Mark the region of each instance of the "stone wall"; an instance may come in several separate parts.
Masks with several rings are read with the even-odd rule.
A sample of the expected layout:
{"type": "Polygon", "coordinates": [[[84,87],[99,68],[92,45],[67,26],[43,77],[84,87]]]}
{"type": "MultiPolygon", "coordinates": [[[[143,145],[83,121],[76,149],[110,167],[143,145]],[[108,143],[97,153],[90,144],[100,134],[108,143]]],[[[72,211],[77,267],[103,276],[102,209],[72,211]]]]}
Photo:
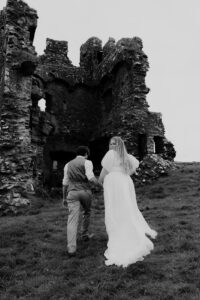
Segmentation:
{"type": "Polygon", "coordinates": [[[3,95],[3,85],[4,79],[5,65],[6,49],[5,44],[6,46],[6,34],[5,30],[6,22],[6,18],[5,9],[1,11],[0,12],[0,110],[1,110],[3,95]]]}
{"type": "Polygon", "coordinates": [[[37,15],[35,11],[31,9],[22,1],[14,1],[8,0],[6,10],[1,11],[1,19],[0,24],[2,24],[0,41],[3,46],[3,51],[5,59],[1,68],[1,122],[0,151],[1,192],[1,196],[6,197],[6,201],[13,203],[14,201],[19,202],[20,195],[18,192],[26,181],[32,175],[30,167],[32,163],[33,149],[31,142],[30,119],[31,94],[32,76],[36,66],[36,54],[32,44],[31,35],[33,28],[36,28],[37,22],[37,15]]]}

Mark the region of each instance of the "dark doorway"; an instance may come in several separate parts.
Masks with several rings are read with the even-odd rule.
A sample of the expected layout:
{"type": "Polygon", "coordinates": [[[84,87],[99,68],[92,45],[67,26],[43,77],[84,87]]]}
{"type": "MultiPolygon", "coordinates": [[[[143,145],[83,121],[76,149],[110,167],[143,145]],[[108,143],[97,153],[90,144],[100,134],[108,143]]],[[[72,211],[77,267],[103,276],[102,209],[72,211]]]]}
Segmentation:
{"type": "Polygon", "coordinates": [[[45,93],[46,105],[46,112],[51,112],[52,109],[53,97],[51,94],[47,93],[45,93]]]}
{"type": "Polygon", "coordinates": [[[162,137],[158,136],[154,136],[155,148],[155,152],[156,154],[160,154],[163,153],[164,148],[163,139],[162,137]]]}
{"type": "Polygon", "coordinates": [[[30,26],[29,29],[29,38],[31,42],[32,45],[34,39],[36,28],[35,26],[30,26]]]}
{"type": "Polygon", "coordinates": [[[51,183],[51,187],[61,187],[62,185],[62,181],[64,173],[64,168],[65,164],[76,157],[76,154],[73,152],[58,151],[54,152],[50,152],[50,156],[52,161],[52,170],[51,183]]]}
{"type": "Polygon", "coordinates": [[[88,159],[92,160],[94,167],[94,171],[96,175],[99,175],[100,172],[102,167],[101,166],[101,161],[103,157],[109,149],[109,137],[104,137],[91,141],[89,145],[90,149],[90,158],[88,159]]]}
{"type": "Polygon", "coordinates": [[[49,187],[62,187],[62,181],[64,173],[64,167],[67,162],[76,157],[76,155],[74,152],[60,151],[52,151],[48,153],[50,154],[46,156],[45,163],[47,170],[45,170],[45,185],[47,185],[49,187]]]}
{"type": "Polygon", "coordinates": [[[147,153],[147,135],[145,134],[139,134],[138,137],[138,150],[139,160],[142,160],[147,153]]]}
{"type": "Polygon", "coordinates": [[[97,54],[97,58],[98,64],[102,62],[103,56],[103,52],[102,51],[98,51],[97,54]]]}
{"type": "Polygon", "coordinates": [[[110,87],[109,89],[105,91],[102,97],[103,100],[104,110],[106,114],[109,114],[113,106],[113,101],[112,90],[110,87]]]}

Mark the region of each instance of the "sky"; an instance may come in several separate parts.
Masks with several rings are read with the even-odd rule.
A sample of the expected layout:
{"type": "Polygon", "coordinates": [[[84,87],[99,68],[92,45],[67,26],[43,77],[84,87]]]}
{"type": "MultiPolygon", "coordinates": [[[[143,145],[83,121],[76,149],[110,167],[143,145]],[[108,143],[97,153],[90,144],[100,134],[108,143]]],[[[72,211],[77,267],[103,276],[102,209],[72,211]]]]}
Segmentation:
{"type": "MultiPolygon", "coordinates": [[[[200,101],[199,97],[200,91],[200,79],[200,0],[194,0],[73,0],[25,0],[30,7],[36,9],[39,17],[37,30],[35,34],[34,45],[38,54],[42,54],[46,46],[46,38],[68,41],[68,56],[74,65],[79,66],[80,46],[93,36],[101,38],[103,46],[111,36],[117,41],[121,38],[139,36],[143,41],[143,50],[147,54],[150,66],[146,79],[146,84],[150,89],[147,99],[150,111],[161,112],[164,125],[166,138],[174,144],[177,154],[175,160],[189,162],[200,161],[200,101]]],[[[0,11],[6,4],[6,0],[0,0],[0,11]]]]}

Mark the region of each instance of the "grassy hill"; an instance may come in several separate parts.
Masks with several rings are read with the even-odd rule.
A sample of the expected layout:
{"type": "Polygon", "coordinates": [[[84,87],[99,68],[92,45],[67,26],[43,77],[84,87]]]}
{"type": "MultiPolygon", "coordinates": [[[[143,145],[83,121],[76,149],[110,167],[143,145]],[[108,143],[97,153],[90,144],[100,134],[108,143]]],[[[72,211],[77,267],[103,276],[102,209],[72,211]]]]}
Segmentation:
{"type": "Polygon", "coordinates": [[[106,247],[107,239],[104,223],[104,210],[102,194],[96,194],[93,204],[93,211],[91,221],[91,231],[95,233],[95,237],[89,242],[78,242],[78,255],[73,258],[68,258],[66,252],[66,225],[67,219],[66,210],[62,207],[60,197],[51,202],[47,201],[39,208],[40,200],[27,216],[5,217],[0,218],[0,300],[26,299],[59,300],[67,299],[71,300],[80,299],[128,300],[132,299],[145,300],[200,300],[200,294],[200,167],[200,163],[177,163],[177,169],[172,171],[168,176],[162,177],[151,185],[136,188],[138,204],[143,214],[151,226],[158,231],[158,237],[155,241],[155,250],[143,260],[124,269],[113,266],[105,267],[103,254],[106,247]]]}

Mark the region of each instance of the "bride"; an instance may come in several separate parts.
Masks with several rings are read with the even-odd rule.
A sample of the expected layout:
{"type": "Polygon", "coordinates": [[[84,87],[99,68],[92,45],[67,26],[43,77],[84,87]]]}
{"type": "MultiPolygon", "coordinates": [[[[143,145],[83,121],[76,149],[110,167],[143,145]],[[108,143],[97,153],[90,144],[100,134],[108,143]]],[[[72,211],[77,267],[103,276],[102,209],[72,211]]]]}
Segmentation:
{"type": "Polygon", "coordinates": [[[107,265],[114,265],[126,267],[130,264],[143,260],[143,257],[149,254],[154,247],[152,241],[147,236],[147,235],[154,239],[158,233],[151,229],[138,209],[134,185],[130,175],[135,172],[139,165],[138,160],[133,156],[127,153],[123,140],[117,136],[110,139],[109,150],[105,155],[102,161],[102,169],[100,174],[99,181],[103,183],[104,191],[105,213],[105,222],[108,238],[107,249],[104,254],[107,259],[105,263],[107,265]]]}

